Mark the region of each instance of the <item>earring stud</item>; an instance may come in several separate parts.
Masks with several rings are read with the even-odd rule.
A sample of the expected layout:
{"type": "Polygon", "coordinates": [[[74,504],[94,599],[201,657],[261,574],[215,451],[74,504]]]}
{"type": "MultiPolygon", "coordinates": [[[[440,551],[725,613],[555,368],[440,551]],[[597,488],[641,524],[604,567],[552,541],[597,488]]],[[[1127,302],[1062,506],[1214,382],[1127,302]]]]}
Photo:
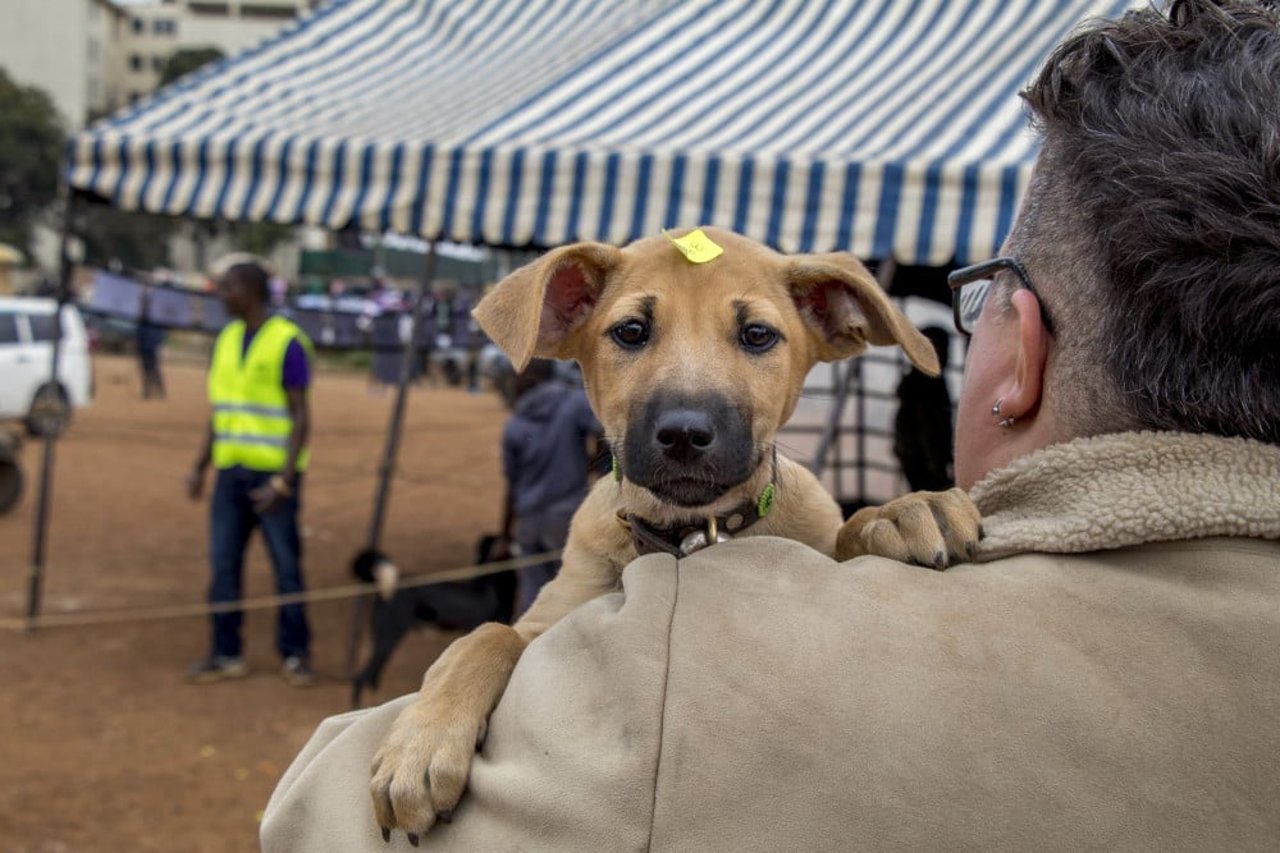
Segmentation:
{"type": "MultiPolygon", "coordinates": [[[[998,426],[1004,429],[1010,429],[1016,423],[1016,418],[1012,416],[1004,418],[998,422],[998,426]]],[[[991,411],[994,416],[999,417],[1002,412],[1003,398],[999,398],[991,407],[991,411]]]]}

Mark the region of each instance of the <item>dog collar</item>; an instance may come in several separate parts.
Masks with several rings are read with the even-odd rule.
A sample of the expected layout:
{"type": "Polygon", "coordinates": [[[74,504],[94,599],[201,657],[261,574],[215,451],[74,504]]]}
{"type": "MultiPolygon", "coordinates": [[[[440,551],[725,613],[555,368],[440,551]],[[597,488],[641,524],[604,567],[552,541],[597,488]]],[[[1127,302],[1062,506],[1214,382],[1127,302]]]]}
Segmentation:
{"type": "Polygon", "coordinates": [[[711,545],[727,541],[768,515],[775,503],[776,489],[777,451],[773,448],[772,477],[756,501],[745,501],[723,514],[666,526],[660,526],[624,509],[617,510],[617,521],[628,532],[637,554],[666,553],[680,559],[711,545]]]}

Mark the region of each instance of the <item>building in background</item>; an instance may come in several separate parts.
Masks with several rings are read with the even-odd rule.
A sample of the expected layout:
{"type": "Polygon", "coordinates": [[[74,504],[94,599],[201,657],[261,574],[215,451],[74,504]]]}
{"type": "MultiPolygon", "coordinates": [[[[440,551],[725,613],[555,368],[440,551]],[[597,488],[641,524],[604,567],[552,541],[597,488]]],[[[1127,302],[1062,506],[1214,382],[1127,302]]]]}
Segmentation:
{"type": "Polygon", "coordinates": [[[132,2],[104,0],[4,0],[0,25],[0,64],[16,81],[49,91],[70,130],[82,128],[95,119],[135,102],[155,90],[168,59],[178,50],[214,48],[228,57],[271,36],[297,17],[319,4],[319,0],[145,0],[132,2]]]}
{"type": "MultiPolygon", "coordinates": [[[[70,133],[148,96],[158,87],[168,61],[176,52],[212,49],[228,58],[275,35],[284,27],[325,0],[25,0],[0,0],[0,65],[17,83],[42,89],[50,94],[70,133]]],[[[172,266],[180,270],[198,271],[207,259],[234,249],[226,236],[208,236],[191,222],[168,238],[167,252],[172,266]]],[[[36,225],[30,254],[34,267],[25,273],[28,283],[57,269],[59,238],[51,222],[36,225]]],[[[296,276],[300,247],[328,245],[320,229],[312,229],[278,245],[270,254],[282,275],[296,276]]]]}
{"type": "Polygon", "coordinates": [[[318,4],[317,0],[228,0],[224,3],[205,0],[147,0],[123,6],[130,19],[124,66],[123,86],[128,103],[135,102],[158,87],[166,63],[171,55],[178,50],[214,48],[228,57],[278,33],[280,28],[318,4]]]}
{"type": "Polygon", "coordinates": [[[48,0],[13,2],[3,3],[3,20],[0,24],[0,65],[19,83],[40,88],[50,93],[69,130],[83,128],[90,118],[107,113],[128,103],[123,85],[124,45],[131,30],[129,12],[107,0],[48,0]]]}

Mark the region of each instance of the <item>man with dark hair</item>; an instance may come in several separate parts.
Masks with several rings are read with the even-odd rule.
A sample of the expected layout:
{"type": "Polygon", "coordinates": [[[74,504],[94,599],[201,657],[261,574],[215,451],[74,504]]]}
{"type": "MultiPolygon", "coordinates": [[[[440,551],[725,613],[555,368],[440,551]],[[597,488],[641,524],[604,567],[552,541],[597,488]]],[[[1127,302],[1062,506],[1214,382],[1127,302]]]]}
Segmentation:
{"type": "MultiPolygon", "coordinates": [[[[1066,435],[1087,435],[1133,429],[1193,431],[1280,443],[1280,63],[1280,43],[1275,12],[1255,2],[1175,0],[1164,14],[1148,8],[1085,30],[1059,46],[1024,96],[1043,135],[1043,149],[1006,252],[1023,264],[1056,326],[1047,359],[1044,406],[1052,409],[1066,435]]],[[[1007,307],[1012,290],[1000,290],[1000,304],[1007,307]]]]}
{"type": "MultiPolygon", "coordinates": [[[[212,578],[209,599],[214,604],[241,599],[244,550],[255,527],[261,527],[274,570],[277,590],[282,595],[304,591],[298,518],[302,475],[308,464],[310,358],[312,344],[303,332],[286,318],[269,315],[270,291],[268,274],[259,264],[246,262],[232,265],[219,280],[219,292],[232,321],[221,331],[215,344],[207,386],[213,416],[197,461],[186,483],[192,499],[202,495],[205,472],[211,462],[218,471],[210,514],[212,578]]],[[[244,675],[249,671],[241,650],[241,611],[213,614],[211,655],[191,666],[189,680],[200,684],[244,675]]],[[[308,686],[314,679],[309,660],[309,631],[302,603],[280,606],[276,639],[284,680],[295,686],[308,686]]]]}
{"type": "MultiPolygon", "coordinates": [[[[812,850],[1280,850],[1280,349],[1280,19],[1256,2],[1174,0],[1165,15],[1150,8],[1082,28],[1057,49],[1027,94],[1045,142],[1004,256],[951,274],[957,326],[971,338],[957,418],[955,474],[981,511],[985,535],[972,561],[940,573],[869,555],[839,565],[790,541],[761,537],[729,541],[680,560],[649,554],[625,568],[621,590],[580,607],[527,647],[491,717],[465,781],[429,765],[432,804],[419,825],[435,850],[545,849],[812,850]]],[[[367,791],[371,756],[408,699],[327,722],[285,776],[263,818],[263,850],[384,849],[367,791]]],[[[864,534],[935,523],[929,515],[891,517],[892,508],[866,528],[848,527],[841,536],[874,552],[864,534]]]]}

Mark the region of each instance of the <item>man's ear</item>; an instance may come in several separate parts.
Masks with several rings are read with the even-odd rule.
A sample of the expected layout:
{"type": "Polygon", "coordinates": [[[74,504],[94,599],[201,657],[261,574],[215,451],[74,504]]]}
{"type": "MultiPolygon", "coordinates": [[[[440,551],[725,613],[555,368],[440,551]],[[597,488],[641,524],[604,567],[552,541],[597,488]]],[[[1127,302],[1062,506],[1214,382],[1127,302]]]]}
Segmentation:
{"type": "Polygon", "coordinates": [[[1017,349],[1012,372],[998,387],[1002,415],[1018,419],[1025,419],[1040,406],[1042,401],[1044,373],[1048,354],[1048,334],[1043,325],[1042,312],[1038,298],[1023,288],[1011,294],[1010,300],[1018,325],[1017,349]]]}
{"type": "Polygon", "coordinates": [[[509,358],[517,371],[523,370],[534,356],[552,358],[573,358],[570,338],[592,312],[608,276],[620,263],[622,253],[616,247],[597,243],[579,243],[555,249],[504,278],[474,309],[473,316],[484,331],[509,358]]]}
{"type": "Polygon", "coordinates": [[[846,253],[795,256],[787,270],[787,284],[796,305],[817,343],[817,356],[819,361],[835,361],[860,354],[869,345],[900,345],[915,367],[932,376],[939,375],[940,367],[936,353],[927,338],[917,330],[888,298],[873,276],[857,258],[846,253]]]}

